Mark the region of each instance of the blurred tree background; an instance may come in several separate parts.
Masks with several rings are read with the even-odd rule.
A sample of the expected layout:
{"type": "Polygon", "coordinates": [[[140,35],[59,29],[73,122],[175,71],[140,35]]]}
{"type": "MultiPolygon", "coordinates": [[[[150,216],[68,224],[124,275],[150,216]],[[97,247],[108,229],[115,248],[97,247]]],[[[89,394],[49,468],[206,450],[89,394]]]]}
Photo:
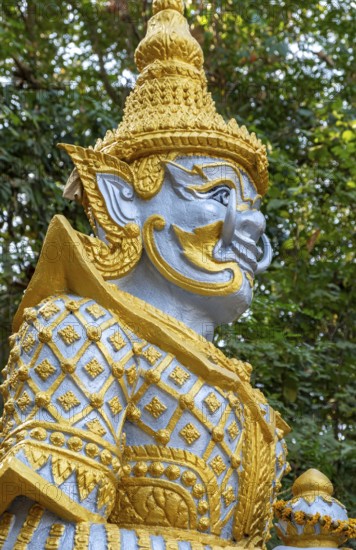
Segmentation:
{"type": "MultiPolygon", "coordinates": [[[[353,247],[356,143],[355,134],[355,59],[352,47],[356,4],[339,0],[217,0],[187,0],[186,11],[194,35],[204,49],[209,86],[220,112],[255,131],[269,149],[271,186],[264,208],[275,252],[273,266],[259,279],[253,308],[235,325],[220,328],[215,341],[224,351],[254,364],[254,381],[294,429],[288,440],[292,472],[284,482],[281,497],[288,498],[292,480],[310,466],[319,468],[333,480],[337,497],[355,514],[352,485],[356,483],[355,416],[356,400],[353,325],[355,321],[353,282],[355,276],[353,247]]],[[[137,75],[133,57],[152,9],[148,0],[6,0],[1,3],[0,153],[1,179],[0,293],[1,365],[5,366],[12,317],[34,270],[48,224],[55,213],[64,213],[80,231],[90,230],[80,207],[62,200],[63,187],[72,169],[70,160],[55,147],[59,141],[89,146],[120,122],[124,103],[137,75]]]]}

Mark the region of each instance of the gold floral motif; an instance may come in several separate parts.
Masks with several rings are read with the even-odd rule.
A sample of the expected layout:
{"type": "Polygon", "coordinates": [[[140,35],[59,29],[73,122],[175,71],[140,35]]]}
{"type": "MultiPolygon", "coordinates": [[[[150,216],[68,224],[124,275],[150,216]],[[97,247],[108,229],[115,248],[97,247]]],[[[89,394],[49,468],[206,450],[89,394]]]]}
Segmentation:
{"type": "Polygon", "coordinates": [[[227,488],[222,494],[224,501],[225,507],[229,507],[236,499],[235,493],[234,492],[233,487],[229,486],[227,488]]]}
{"type": "Polygon", "coordinates": [[[204,401],[208,407],[211,413],[215,413],[219,408],[221,405],[221,403],[217,398],[215,394],[216,393],[211,392],[204,400],[204,401]]]}
{"type": "Polygon", "coordinates": [[[210,463],[210,465],[217,476],[219,476],[226,470],[226,466],[221,456],[219,455],[217,455],[210,463]]]}
{"type": "Polygon", "coordinates": [[[26,354],[29,354],[36,342],[36,341],[33,335],[31,334],[29,334],[23,341],[21,345],[24,350],[26,354]]]}
{"type": "Polygon", "coordinates": [[[116,331],[109,339],[110,342],[115,351],[120,351],[125,345],[125,341],[121,335],[119,331],[116,331]]]}
{"type": "Polygon", "coordinates": [[[179,432],[179,433],[182,438],[190,445],[194,443],[200,436],[200,433],[193,424],[189,423],[179,432]]]}
{"type": "Polygon", "coordinates": [[[93,319],[97,320],[102,317],[106,314],[105,310],[102,308],[97,304],[93,304],[93,305],[87,307],[86,310],[91,316],[93,319]]]}
{"type": "Polygon", "coordinates": [[[152,365],[160,358],[162,354],[155,348],[152,346],[149,347],[149,348],[141,352],[141,355],[146,358],[148,362],[152,365]]]}
{"type": "Polygon", "coordinates": [[[160,417],[167,409],[167,407],[163,404],[161,402],[157,397],[153,397],[153,398],[150,403],[145,406],[144,408],[156,419],[160,417]]]}
{"type": "Polygon", "coordinates": [[[31,402],[31,399],[27,392],[25,391],[17,401],[17,404],[21,410],[22,411],[24,412],[31,402]]]}
{"type": "Polygon", "coordinates": [[[45,359],[38,365],[34,368],[35,371],[42,380],[45,381],[53,374],[56,372],[56,368],[52,365],[48,359],[45,359]]]}
{"type": "Polygon", "coordinates": [[[275,445],[267,445],[259,423],[254,421],[253,413],[245,406],[245,423],[249,428],[245,433],[242,451],[242,470],[239,474],[239,499],[236,508],[233,532],[236,540],[242,540],[246,535],[246,545],[260,546],[264,544],[268,533],[266,527],[272,519],[273,512],[271,507],[266,506],[266,502],[270,502],[273,497],[273,482],[275,475],[275,445]],[[251,479],[255,479],[255,483],[250,483],[251,479]]]}
{"type": "Polygon", "coordinates": [[[177,366],[171,373],[169,376],[177,386],[182,387],[187,381],[190,377],[190,374],[185,371],[181,367],[177,366]]]}
{"type": "Polygon", "coordinates": [[[235,422],[237,421],[233,421],[227,429],[228,432],[232,440],[236,439],[239,433],[239,428],[237,423],[235,422]]]}
{"type": "Polygon", "coordinates": [[[123,407],[122,406],[118,397],[119,396],[114,396],[109,402],[108,400],[108,404],[113,415],[115,415],[121,412],[123,407]]]}
{"type": "Polygon", "coordinates": [[[75,342],[80,339],[80,337],[73,326],[69,325],[64,328],[59,330],[58,333],[59,335],[66,345],[71,345],[75,342]]]}
{"type": "Polygon", "coordinates": [[[104,370],[102,366],[96,358],[93,358],[84,368],[86,371],[93,379],[100,375],[104,370]]]}
{"type": "Polygon", "coordinates": [[[98,420],[97,418],[86,423],[86,425],[90,431],[97,435],[102,436],[106,434],[106,430],[103,427],[98,420]]]}
{"type": "Polygon", "coordinates": [[[51,319],[54,315],[60,311],[60,308],[53,302],[47,304],[40,308],[39,312],[42,317],[47,321],[51,319]]]}
{"type": "Polygon", "coordinates": [[[61,405],[64,410],[68,412],[68,411],[77,406],[81,403],[80,402],[76,396],[72,391],[67,391],[66,393],[61,396],[57,398],[57,400],[61,405]]]}

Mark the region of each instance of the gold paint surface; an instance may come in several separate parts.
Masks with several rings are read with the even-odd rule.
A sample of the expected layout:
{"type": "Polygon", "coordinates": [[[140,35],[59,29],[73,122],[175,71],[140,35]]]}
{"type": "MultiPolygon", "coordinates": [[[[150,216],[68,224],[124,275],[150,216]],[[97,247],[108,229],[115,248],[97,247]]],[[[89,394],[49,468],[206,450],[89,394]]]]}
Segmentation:
{"type": "Polygon", "coordinates": [[[174,226],[174,230],[183,248],[184,254],[191,263],[197,266],[213,273],[221,272],[226,269],[232,272],[231,279],[226,282],[219,283],[201,282],[191,279],[177,271],[164,260],[160,253],[156,244],[154,232],[164,229],[165,225],[165,220],[160,216],[154,215],[146,220],[143,230],[143,238],[146,251],[151,261],[162,275],[168,280],[172,282],[181,288],[200,295],[213,296],[211,295],[224,296],[237,292],[240,288],[242,283],[242,273],[238,265],[233,262],[218,262],[213,257],[213,251],[221,234],[222,223],[218,222],[207,227],[199,228],[192,233],[188,233],[174,226]]]}

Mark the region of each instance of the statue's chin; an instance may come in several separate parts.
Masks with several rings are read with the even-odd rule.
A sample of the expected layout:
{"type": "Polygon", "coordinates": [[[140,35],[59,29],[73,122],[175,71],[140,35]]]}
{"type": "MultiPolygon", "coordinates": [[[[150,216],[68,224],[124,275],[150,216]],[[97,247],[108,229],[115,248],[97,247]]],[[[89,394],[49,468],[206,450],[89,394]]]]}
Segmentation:
{"type": "Polygon", "coordinates": [[[243,273],[243,282],[241,288],[236,292],[227,296],[221,297],[212,297],[208,299],[210,313],[211,317],[217,325],[231,323],[235,321],[241,317],[251,305],[253,298],[253,289],[244,271],[243,273]]]}

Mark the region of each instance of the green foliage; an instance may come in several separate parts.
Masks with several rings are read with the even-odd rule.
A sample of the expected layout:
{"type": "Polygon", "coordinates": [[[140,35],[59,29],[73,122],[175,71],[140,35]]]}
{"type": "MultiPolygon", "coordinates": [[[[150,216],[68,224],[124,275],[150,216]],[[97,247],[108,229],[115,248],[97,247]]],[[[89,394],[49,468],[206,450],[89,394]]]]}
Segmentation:
{"type": "MultiPolygon", "coordinates": [[[[264,206],[275,253],[272,269],[259,278],[253,308],[236,325],[220,328],[215,341],[227,352],[254,364],[254,380],[294,429],[288,440],[293,471],[285,482],[283,497],[289,496],[292,479],[309,467],[318,467],[333,480],[337,496],[353,512],[352,485],[355,475],[355,392],[354,343],[353,241],[354,221],[352,205],[356,193],[355,154],[355,78],[352,39],[355,22],[351,2],[290,0],[283,1],[219,0],[208,2],[192,0],[186,4],[194,35],[204,48],[209,85],[220,112],[255,131],[267,145],[270,159],[271,188],[264,206]]],[[[150,3],[124,0],[23,1],[2,3],[0,31],[3,45],[0,56],[2,66],[0,120],[2,139],[0,150],[1,178],[0,194],[1,210],[0,324],[4,343],[10,330],[11,318],[31,277],[50,218],[57,212],[64,213],[80,231],[89,229],[80,209],[63,201],[61,193],[72,166],[64,154],[55,148],[58,141],[88,146],[120,122],[123,105],[135,78],[134,49],[144,34],[150,3]]],[[[7,348],[3,343],[2,364],[6,362],[7,348]]]]}

